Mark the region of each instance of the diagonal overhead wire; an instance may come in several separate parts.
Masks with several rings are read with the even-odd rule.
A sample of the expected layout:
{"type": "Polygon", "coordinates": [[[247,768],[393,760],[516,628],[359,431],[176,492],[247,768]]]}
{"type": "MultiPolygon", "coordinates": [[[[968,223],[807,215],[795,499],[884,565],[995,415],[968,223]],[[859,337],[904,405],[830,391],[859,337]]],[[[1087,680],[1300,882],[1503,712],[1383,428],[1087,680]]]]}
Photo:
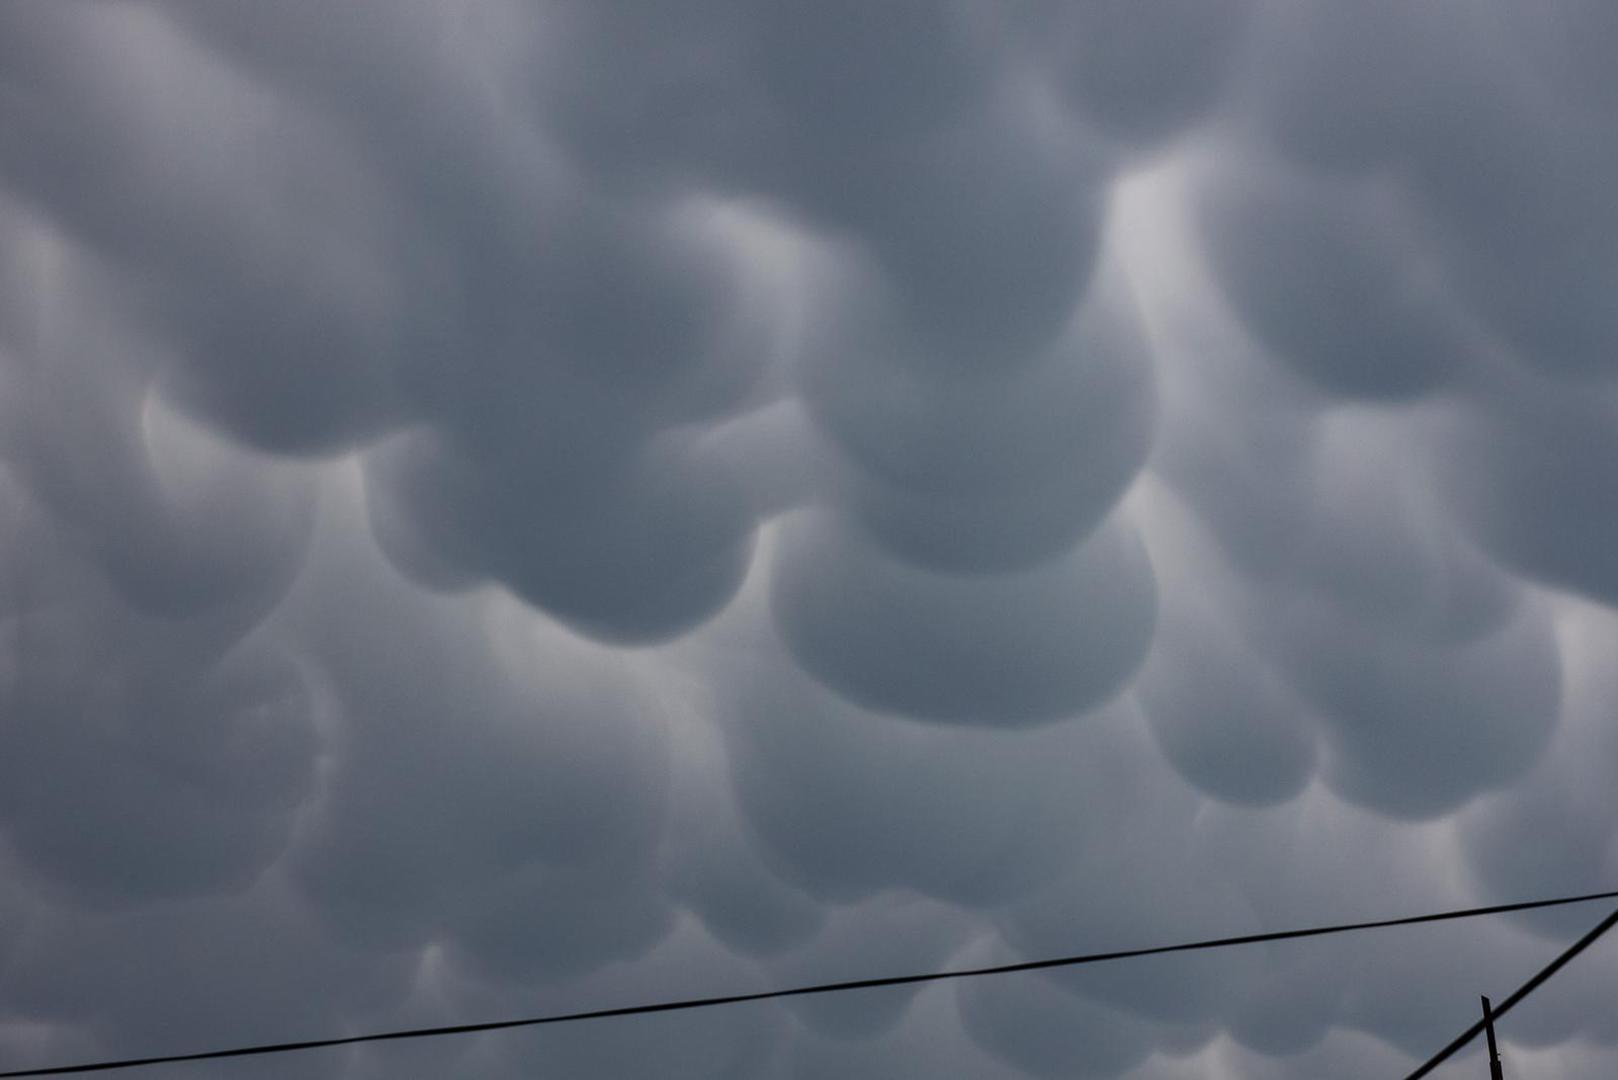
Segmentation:
{"type": "MultiPolygon", "coordinates": [[[[1615,910],[1592,929],[1517,989],[1498,1006],[1490,1009],[1493,1019],[1497,1020],[1547,980],[1578,954],[1618,923],[1618,910],[1615,910]]],[[[1480,1019],[1453,1040],[1441,1050],[1404,1078],[1404,1080],[1419,1080],[1470,1042],[1486,1027],[1488,1020],[1480,1019]]]]}
{"type": "MultiPolygon", "coordinates": [[[[580,1021],[705,1008],[775,999],[1042,970],[1151,956],[1469,918],[1618,898],[1618,890],[1370,921],[1243,935],[1175,944],[1050,958],[968,969],[854,980],[713,997],[682,999],[561,1014],[267,1044],[139,1058],[131,1058],[0,1072],[0,1079],[77,1074],[177,1063],[265,1055],[376,1042],[460,1035],[580,1021]]],[[[1495,1012],[1500,1016],[1533,986],[1518,991],[1495,1012]]],[[[1536,977],[1541,982],[1586,941],[1536,977]]],[[[1604,930],[1618,917],[1617,913],[1597,930],[1604,930]]]]}

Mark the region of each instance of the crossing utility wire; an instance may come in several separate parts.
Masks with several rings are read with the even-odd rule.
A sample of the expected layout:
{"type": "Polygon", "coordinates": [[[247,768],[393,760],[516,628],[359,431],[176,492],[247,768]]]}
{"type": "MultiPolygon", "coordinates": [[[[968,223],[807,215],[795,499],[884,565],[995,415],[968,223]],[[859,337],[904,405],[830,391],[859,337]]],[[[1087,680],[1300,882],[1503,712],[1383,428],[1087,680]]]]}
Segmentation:
{"type": "MultiPolygon", "coordinates": [[[[1060,957],[968,969],[855,980],[714,997],[683,999],[562,1014],[347,1036],[0,1072],[0,1079],[76,1074],[176,1063],[273,1054],[375,1042],[469,1034],[578,1021],[694,1009],[801,996],[1034,971],[1151,956],[1484,916],[1618,898],[1618,890],[1599,893],[1522,902],[1371,921],[1244,935],[1176,944],[1060,957]]],[[[1584,941],[1535,978],[1541,981],[1618,918],[1617,913],[1584,941]]],[[[1503,1002],[1496,1015],[1504,1013],[1538,983],[1534,982],[1503,1002]]]]}
{"type": "Polygon", "coordinates": [[[1498,1006],[1490,1008],[1488,1016],[1476,1022],[1436,1054],[1407,1076],[1404,1080],[1418,1080],[1462,1048],[1484,1030],[1490,1019],[1497,1020],[1542,984],[1573,958],[1618,923],[1618,910],[1616,910],[1527,981],[1498,1006]]]}

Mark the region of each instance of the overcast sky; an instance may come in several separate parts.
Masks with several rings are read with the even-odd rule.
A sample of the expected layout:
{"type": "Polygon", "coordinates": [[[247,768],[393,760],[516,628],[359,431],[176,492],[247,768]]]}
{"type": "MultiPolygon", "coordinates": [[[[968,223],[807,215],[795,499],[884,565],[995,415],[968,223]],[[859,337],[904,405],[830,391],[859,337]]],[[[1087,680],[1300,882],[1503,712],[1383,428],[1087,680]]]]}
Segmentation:
{"type": "MultiPolygon", "coordinates": [[[[1618,3],[1562,0],[11,0],[0,5],[0,1069],[444,1024],[1145,945],[1618,888],[1618,3]]],[[[1163,1080],[1395,1077],[1438,1048],[1605,913],[1584,908],[1104,966],[470,1037],[145,1071],[155,1080],[1084,1078],[1163,1080]]],[[[1618,939],[1594,947],[1502,1023],[1508,1077],[1618,1075],[1618,939]]],[[[1439,1077],[1482,1076],[1476,1048],[1439,1077]]]]}

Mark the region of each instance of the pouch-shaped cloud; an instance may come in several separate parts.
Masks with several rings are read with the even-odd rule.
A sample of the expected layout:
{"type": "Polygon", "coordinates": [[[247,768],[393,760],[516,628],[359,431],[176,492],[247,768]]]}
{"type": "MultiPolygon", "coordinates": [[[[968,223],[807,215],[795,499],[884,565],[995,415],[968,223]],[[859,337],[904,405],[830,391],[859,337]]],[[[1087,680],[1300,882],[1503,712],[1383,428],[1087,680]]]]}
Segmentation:
{"type": "Polygon", "coordinates": [[[1154,491],[1151,513],[1172,515],[1147,535],[1161,538],[1154,554],[1159,576],[1161,606],[1150,653],[1134,684],[1135,694],[1163,753],[1182,777],[1214,798],[1241,805],[1261,805],[1293,799],[1314,774],[1318,755],[1314,716],[1270,660],[1224,623],[1239,586],[1190,516],[1173,513],[1171,500],[1154,491]]]}
{"type": "Polygon", "coordinates": [[[1065,331],[1038,355],[969,374],[933,367],[928,350],[883,319],[881,284],[862,275],[858,266],[835,264],[824,269],[848,279],[826,285],[824,300],[811,308],[800,361],[806,402],[845,459],[852,513],[880,543],[904,561],[950,573],[1019,569],[1050,558],[1080,541],[1107,513],[1139,470],[1150,445],[1155,403],[1147,351],[1127,286],[1115,268],[1101,276],[1065,331]]]}
{"type": "Polygon", "coordinates": [[[1155,0],[1141,5],[1109,2],[1079,5],[1049,4],[1053,27],[1039,26],[1043,39],[1035,48],[1051,48],[1055,78],[1081,112],[1108,134],[1131,143],[1154,142],[1178,132],[1218,101],[1240,53],[1255,6],[1247,0],[1155,0]]]}
{"type": "Polygon", "coordinates": [[[513,591],[581,629],[603,638],[635,640],[665,637],[713,612],[734,591],[746,566],[753,538],[750,506],[729,479],[672,443],[595,475],[551,478],[509,462],[510,473],[481,470],[478,457],[464,458],[442,439],[408,435],[372,454],[367,474],[373,517],[387,552],[418,580],[429,584],[452,583],[458,577],[491,577],[506,582],[513,591]]]}
{"type": "Polygon", "coordinates": [[[1445,494],[1476,533],[1479,543],[1504,564],[1532,578],[1611,604],[1618,596],[1618,567],[1613,557],[1618,507],[1618,480],[1610,464],[1614,459],[1618,390],[1610,383],[1594,385],[1560,384],[1532,377],[1507,376],[1485,407],[1460,417],[1446,430],[1437,459],[1445,494]]]}
{"type": "Polygon", "coordinates": [[[1431,256],[1412,243],[1399,189],[1383,184],[1314,178],[1273,164],[1252,168],[1217,167],[1195,185],[1199,223],[1216,279],[1253,334],[1280,359],[1331,392],[1354,397],[1397,399],[1439,388],[1464,364],[1468,350],[1463,319],[1454,301],[1445,295],[1431,256]]]}
{"type": "Polygon", "coordinates": [[[823,513],[809,512],[785,523],[772,603],[783,638],[806,669],[852,701],[879,710],[950,721],[1013,725],[1065,717],[1100,704],[1117,692],[1142,658],[1151,635],[1156,599],[1150,565],[1140,541],[1125,525],[1101,531],[1067,555],[1025,571],[955,578],[908,566],[876,549],[845,524],[823,513]]]}

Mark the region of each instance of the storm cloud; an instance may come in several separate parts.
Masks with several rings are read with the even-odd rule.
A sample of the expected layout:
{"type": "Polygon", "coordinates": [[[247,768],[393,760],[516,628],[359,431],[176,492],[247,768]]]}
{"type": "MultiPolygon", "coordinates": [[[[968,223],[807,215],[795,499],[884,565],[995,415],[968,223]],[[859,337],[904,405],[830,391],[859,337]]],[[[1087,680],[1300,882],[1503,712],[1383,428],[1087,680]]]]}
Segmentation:
{"type": "MultiPolygon", "coordinates": [[[[1618,20],[1603,0],[993,2],[442,0],[15,0],[0,7],[0,1069],[580,1009],[1058,955],[1611,888],[1618,883],[1618,199],[1618,20]]],[[[1393,1075],[1440,1047],[1598,916],[1571,912],[557,1028],[189,1067],[189,1076],[738,1078],[1393,1075]]],[[[1501,1024],[1509,1069],[1590,1078],[1613,1072],[1618,958],[1594,948],[1501,1024]]]]}

